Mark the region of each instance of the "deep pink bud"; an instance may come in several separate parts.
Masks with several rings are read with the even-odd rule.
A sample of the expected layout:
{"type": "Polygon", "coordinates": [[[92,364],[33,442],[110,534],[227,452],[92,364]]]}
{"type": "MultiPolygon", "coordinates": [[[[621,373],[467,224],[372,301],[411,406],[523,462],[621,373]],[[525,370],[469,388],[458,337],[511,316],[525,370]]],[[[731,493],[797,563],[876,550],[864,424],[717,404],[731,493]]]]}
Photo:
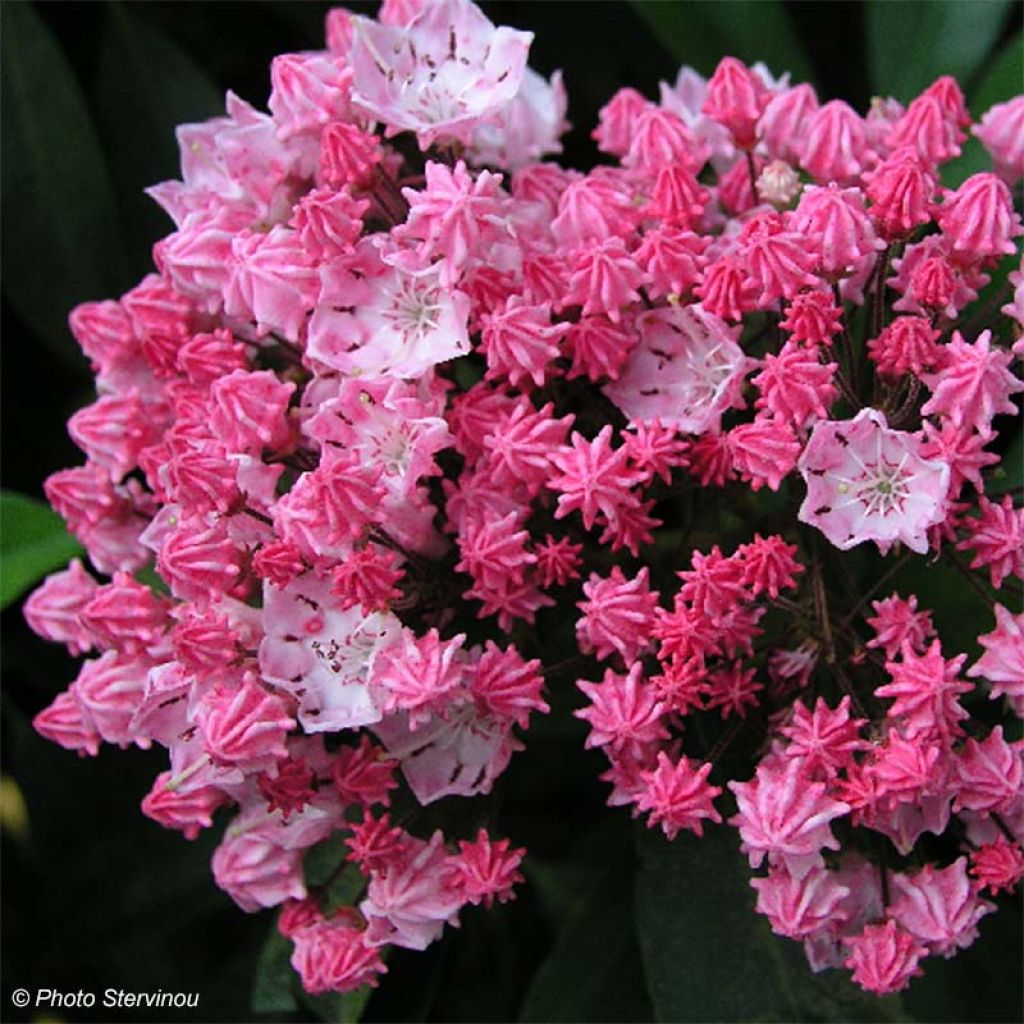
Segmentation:
{"type": "Polygon", "coordinates": [[[767,103],[768,93],[761,79],[742,62],[732,57],[725,57],[719,63],[708,84],[707,97],[701,109],[704,113],[729,129],[737,146],[746,150],[752,149],[756,139],[756,125],[767,103]]]}
{"type": "Polygon", "coordinates": [[[792,88],[785,89],[771,96],[757,126],[757,133],[762,143],[773,157],[794,165],[799,161],[801,142],[805,135],[808,119],[819,107],[814,87],[806,83],[802,83],[792,88]]]}
{"type": "Polygon", "coordinates": [[[1019,215],[1014,211],[1011,191],[995,174],[981,173],[970,177],[954,192],[948,193],[935,215],[943,234],[950,246],[953,259],[961,265],[968,265],[1014,253],[1016,249],[1011,239],[1024,233],[1019,215]]]}
{"type": "Polygon", "coordinates": [[[930,219],[932,203],[937,187],[936,180],[913,149],[904,148],[891,154],[870,173],[866,190],[872,204],[869,211],[883,237],[892,240],[907,236],[917,227],[930,219]]]}
{"type": "Polygon", "coordinates": [[[873,155],[868,147],[865,126],[862,118],[843,100],[831,100],[808,117],[805,136],[800,157],[801,165],[819,182],[826,183],[833,180],[841,184],[854,184],[861,173],[870,165],[873,155]]]}
{"type": "Polygon", "coordinates": [[[217,764],[240,766],[248,772],[269,765],[288,756],[284,740],[287,734],[296,724],[284,699],[270,693],[253,673],[247,673],[241,685],[233,688],[217,687],[204,696],[197,716],[206,751],[217,764]]]}

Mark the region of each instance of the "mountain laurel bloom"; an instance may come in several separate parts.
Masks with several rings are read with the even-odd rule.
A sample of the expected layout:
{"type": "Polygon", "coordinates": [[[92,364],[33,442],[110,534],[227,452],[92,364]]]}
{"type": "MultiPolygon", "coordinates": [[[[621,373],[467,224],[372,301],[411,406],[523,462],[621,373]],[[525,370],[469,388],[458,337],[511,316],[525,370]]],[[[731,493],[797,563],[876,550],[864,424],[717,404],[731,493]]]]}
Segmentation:
{"type": "Polygon", "coordinates": [[[909,434],[888,428],[884,415],[873,409],[864,409],[850,422],[819,421],[803,451],[797,467],[807,484],[807,493],[799,512],[800,520],[820,529],[836,547],[845,550],[865,541],[874,541],[883,552],[898,541],[921,555],[928,550],[928,529],[945,519],[949,474],[948,464],[921,457],[921,442],[909,434]]]}
{"type": "Polygon", "coordinates": [[[350,992],[379,983],[390,946],[424,951],[468,908],[512,900],[531,864],[518,839],[522,775],[487,803],[513,758],[532,758],[534,714],[575,715],[538,742],[581,745],[603,764],[609,804],[644,816],[654,841],[702,842],[731,828],[750,867],[757,908],[776,934],[802,943],[812,969],[845,968],[864,991],[889,994],[976,940],[979,920],[1023,878],[1024,743],[1016,738],[1024,705],[1024,508],[1002,462],[1020,425],[1024,277],[1019,258],[1022,97],[995,104],[974,126],[958,84],[945,75],[916,97],[879,97],[864,115],[839,98],[820,104],[813,87],[725,55],[708,81],[688,67],[654,99],[624,87],[601,110],[592,135],[606,161],[586,171],[555,165],[568,102],[559,71],[546,78],[527,65],[533,34],[493,24],[471,0],[386,0],[377,17],[330,11],[324,48],[274,58],[267,114],[228,94],[226,116],[178,128],[182,178],[148,190],[174,222],[154,250],[155,270],[123,296],[77,306],[69,327],[96,374],[97,397],[67,423],[83,462],[49,477],[44,491],[86,553],[41,583],[23,607],[32,630],[84,659],[76,677],[33,721],[40,735],[83,757],[108,744],[153,749],[166,759],[141,807],[150,821],[191,838],[218,828],[212,878],[245,913],[279,907],[279,930],[307,993],[350,992]],[[929,597],[937,563],[964,577],[962,622],[929,597]],[[954,164],[971,128],[994,166],[956,183],[954,164]],[[973,658],[959,639],[974,601],[987,613],[973,658]],[[328,858],[331,884],[315,884],[314,865],[328,858]],[[985,289],[1009,270],[1007,294],[985,289]]]}

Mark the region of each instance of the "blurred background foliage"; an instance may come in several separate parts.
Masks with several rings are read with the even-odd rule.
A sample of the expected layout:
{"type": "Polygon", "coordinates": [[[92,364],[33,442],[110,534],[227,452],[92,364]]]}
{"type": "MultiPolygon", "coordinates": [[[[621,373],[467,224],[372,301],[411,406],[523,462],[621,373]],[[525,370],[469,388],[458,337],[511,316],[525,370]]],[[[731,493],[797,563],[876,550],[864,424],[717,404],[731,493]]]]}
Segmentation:
{"type": "MultiPolygon", "coordinates": [[[[78,671],[62,651],[31,636],[20,619],[20,599],[35,579],[68,560],[76,545],[39,501],[44,476],[82,459],[65,435],[64,422],[92,396],[89,372],[66,327],[67,312],[79,301],[119,295],[150,269],[150,248],[170,225],[141,189],[178,174],[174,125],[218,115],[228,88],[257,105],[265,104],[272,55],[321,45],[325,3],[28,3],[9,0],[1,5],[2,31],[3,488],[2,516],[3,696],[3,951],[2,1013],[9,1014],[12,988],[199,992],[200,1012],[136,1011],[137,1020],[504,1020],[846,1020],[1007,1021],[1021,1018],[1021,905],[1011,899],[981,924],[981,941],[954,961],[928,961],[926,973],[904,996],[872,1001],[835,977],[810,975],[796,944],[774,938],[752,911],[754,897],[733,834],[720,830],[668,844],[605,807],[601,756],[583,751],[570,674],[551,678],[552,715],[539,723],[492,796],[437,809],[429,819],[488,825],[531,849],[520,899],[508,906],[464,913],[462,927],[423,954],[394,951],[383,986],[368,999],[305,999],[296,991],[269,914],[245,916],[214,887],[208,868],[215,834],[190,843],[142,818],[137,806],[163,764],[162,751],[106,751],[82,761],[35,736],[28,723],[78,671]]],[[[672,81],[684,61],[707,75],[725,53],[760,61],[863,109],[876,93],[907,100],[941,73],[958,75],[974,116],[1022,89],[1021,5],[1004,0],[809,3],[780,0],[602,3],[524,0],[483,4],[492,20],[536,32],[530,63],[544,73],[564,68],[574,128],[566,140],[564,162],[587,168],[599,156],[589,137],[599,107],[623,84],[656,97],[658,80],[672,81]]],[[[951,185],[985,165],[974,139],[947,173],[951,185]]],[[[99,1007],[48,1015],[70,1020],[109,1019],[99,1007]]],[[[934,597],[957,614],[955,582],[934,597]]]]}

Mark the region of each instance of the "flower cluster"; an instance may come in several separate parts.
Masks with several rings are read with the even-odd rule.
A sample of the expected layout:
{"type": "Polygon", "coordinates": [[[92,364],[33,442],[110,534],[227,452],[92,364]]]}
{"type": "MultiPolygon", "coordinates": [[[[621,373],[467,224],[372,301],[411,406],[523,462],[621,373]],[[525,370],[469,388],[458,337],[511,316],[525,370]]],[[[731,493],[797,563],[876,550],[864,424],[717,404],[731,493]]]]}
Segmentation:
{"type": "Polygon", "coordinates": [[[908,105],[879,100],[867,115],[726,57],[708,82],[686,67],[655,103],[629,88],[610,98],[592,135],[608,161],[584,173],[547,161],[567,125],[561,76],[546,80],[527,66],[531,34],[493,25],[469,0],[385,0],[377,20],[332,10],[325,49],[275,58],[268,115],[229,94],[226,117],[179,128],[183,178],[150,189],[176,227],[153,248],[156,271],[120,299],[78,306],[70,327],[95,369],[99,400],[72,416],[68,429],[87,461],[49,477],[45,491],[107,583],[77,563],[47,580],[25,605],[33,629],[86,659],[77,680],[35,719],[38,731],[70,750],[95,755],[100,743],[166,747],[170,763],[142,804],[145,815],[192,838],[233,807],[213,863],[214,880],[246,911],[281,905],[280,931],[294,942],[293,964],[311,994],[377,983],[388,944],[423,950],[465,906],[510,898],[523,852],[504,840],[414,835],[415,807],[490,792],[544,701],[545,623],[571,617],[578,658],[604,677],[578,681],[588,744],[607,755],[612,796],[670,837],[722,822],[730,798],[762,912],[777,933],[805,942],[812,967],[847,966],[861,987],[880,993],[904,987],[926,955],[951,955],[971,942],[994,894],[1024,876],[1024,742],[1006,738],[1024,710],[1024,617],[1008,609],[1024,576],[1024,510],[991,490],[1000,418],[1018,411],[1024,268],[999,323],[971,317],[972,305],[1024,233],[1009,190],[1024,173],[1023,97],[992,108],[974,128],[996,168],[943,190],[939,168],[958,154],[971,121],[956,81],[943,77],[908,105]],[[871,542],[881,558],[944,557],[993,603],[996,623],[975,662],[944,645],[916,597],[876,597],[876,584],[832,574],[847,550],[871,542]],[[731,553],[723,536],[691,552],[681,506],[728,497],[757,511],[765,489],[776,494],[731,553]],[[343,838],[337,869],[361,874],[360,896],[339,904],[302,872],[307,852],[343,838]],[[746,742],[756,763],[752,779],[727,774],[721,756],[746,742]]]}

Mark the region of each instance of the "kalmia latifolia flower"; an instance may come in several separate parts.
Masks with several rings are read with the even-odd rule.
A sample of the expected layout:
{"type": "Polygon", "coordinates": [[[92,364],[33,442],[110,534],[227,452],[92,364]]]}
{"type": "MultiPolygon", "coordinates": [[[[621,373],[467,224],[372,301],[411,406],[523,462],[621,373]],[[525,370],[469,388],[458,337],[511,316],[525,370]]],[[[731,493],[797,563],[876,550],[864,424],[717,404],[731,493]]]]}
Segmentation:
{"type": "Polygon", "coordinates": [[[975,940],[979,922],[1023,878],[1024,749],[1012,722],[1024,713],[1024,510],[1001,465],[1021,405],[1021,220],[1010,189],[1022,175],[1022,97],[994,105],[973,127],[957,83],[943,77],[917,97],[880,98],[868,114],[727,56],[707,81],[687,67],[656,101],[622,88],[601,111],[593,136],[608,160],[584,173],[545,162],[565,128],[566,89],[527,67],[532,34],[493,24],[470,0],[388,0],[378,18],[331,11],[325,48],[276,57],[267,114],[229,94],[227,115],[179,129],[182,179],[149,190],[175,224],[154,250],[157,270],[121,298],[84,303],[69,326],[96,373],[98,398],[67,425],[85,460],[48,478],[46,494],[88,555],[46,579],[24,605],[31,629],[86,659],[75,681],[34,719],[38,733],[89,757],[103,744],[163,748],[168,763],[141,804],[148,818],[189,838],[223,825],[212,876],[244,912],[277,906],[294,967],[309,994],[376,986],[390,946],[423,951],[470,907],[513,899],[530,855],[477,825],[493,816],[478,799],[459,820],[458,797],[486,797],[530,738],[530,717],[558,708],[582,722],[610,796],[666,838],[733,828],[752,871],[757,907],[777,934],[803,943],[813,969],[844,968],[866,992],[891,993],[975,940]],[[945,562],[990,611],[976,651],[958,650],[947,620],[902,572],[917,555],[919,576],[945,562]],[[942,164],[958,155],[971,127],[995,166],[943,190],[942,164]],[[309,880],[311,850],[363,882],[347,903],[309,880]],[[424,825],[415,808],[440,801],[449,835],[424,825]],[[980,294],[1007,262],[1016,296],[980,294]]]}

